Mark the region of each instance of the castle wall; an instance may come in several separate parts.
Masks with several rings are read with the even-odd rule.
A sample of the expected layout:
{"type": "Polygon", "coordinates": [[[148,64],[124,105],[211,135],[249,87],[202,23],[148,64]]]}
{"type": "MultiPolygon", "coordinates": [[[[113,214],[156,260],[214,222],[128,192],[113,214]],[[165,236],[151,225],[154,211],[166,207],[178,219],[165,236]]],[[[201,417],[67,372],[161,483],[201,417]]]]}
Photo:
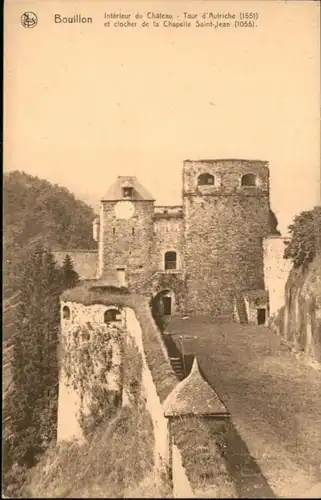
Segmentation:
{"type": "Polygon", "coordinates": [[[200,174],[209,173],[215,176],[214,189],[221,193],[227,193],[231,194],[236,193],[239,189],[242,175],[249,173],[254,173],[257,177],[256,187],[266,192],[269,190],[269,173],[268,162],[256,160],[226,159],[215,159],[213,160],[201,160],[197,161],[185,160],[183,167],[183,194],[200,194],[204,193],[204,189],[211,193],[213,189],[212,186],[198,186],[197,179],[200,174]]]}
{"type": "Polygon", "coordinates": [[[145,282],[153,271],[153,224],[154,206],[153,202],[135,200],[133,203],[135,207],[135,214],[129,219],[120,219],[116,217],[114,210],[117,201],[105,201],[101,203],[100,242],[100,254],[99,277],[103,279],[111,275],[115,275],[117,266],[125,268],[126,282],[129,287],[136,291],[143,290],[145,282]]]}
{"type": "Polygon", "coordinates": [[[154,264],[155,272],[149,284],[149,290],[153,298],[159,293],[165,290],[169,290],[172,297],[172,313],[183,313],[185,309],[184,261],[184,250],[183,246],[184,242],[183,227],[184,227],[181,210],[181,206],[177,209],[175,206],[176,212],[161,216],[156,213],[154,223],[154,264]],[[165,270],[165,253],[168,251],[175,251],[177,254],[177,269],[165,270]]]}
{"type": "Polygon", "coordinates": [[[272,316],[276,314],[281,307],[283,307],[285,303],[285,287],[292,265],[291,260],[283,258],[286,238],[272,236],[264,239],[264,275],[265,287],[269,293],[269,315],[272,316]]]}
{"type": "Polygon", "coordinates": [[[125,310],[128,335],[135,340],[135,342],[142,356],[143,361],[142,376],[142,385],[146,399],[146,407],[151,416],[154,426],[155,448],[155,464],[157,468],[162,467],[162,464],[169,466],[170,457],[169,450],[169,435],[168,422],[164,415],[163,407],[160,401],[152,375],[146,360],[143,344],[141,327],[133,310],[127,307],[125,310]]]}
{"type": "Polygon", "coordinates": [[[155,270],[164,270],[164,256],[166,251],[176,251],[178,258],[178,270],[182,270],[184,265],[183,258],[183,222],[182,218],[169,217],[165,218],[159,218],[154,221],[154,262],[155,270]]]}
{"type": "Polygon", "coordinates": [[[173,498],[197,498],[197,495],[195,493],[187,476],[186,470],[183,465],[182,455],[178,447],[173,443],[172,450],[172,457],[173,479],[173,498]]]}
{"type": "MultiPolygon", "coordinates": [[[[114,309],[114,307],[107,307],[99,304],[88,306],[72,302],[61,302],[61,339],[62,355],[60,371],[58,409],[57,442],[75,439],[80,441],[84,440],[83,430],[81,426],[81,414],[87,414],[91,396],[90,385],[96,381],[102,368],[104,373],[104,380],[100,380],[99,384],[110,391],[121,392],[121,352],[118,337],[118,330],[124,328],[124,313],[120,313],[121,320],[107,326],[104,322],[104,314],[107,309],[114,309]],[[81,357],[84,348],[95,346],[95,336],[101,333],[106,336],[106,347],[112,350],[111,368],[107,370],[101,363],[96,355],[90,361],[94,366],[93,374],[88,377],[84,377],[85,367],[81,357]],[[63,312],[64,307],[69,307],[70,317],[65,319],[63,312]],[[83,378],[88,378],[89,387],[85,387],[83,378]],[[89,334],[87,338],[78,338],[85,332],[89,334]]],[[[103,364],[108,363],[103,358],[103,364]]],[[[97,348],[101,351],[101,344],[97,348]]]]}
{"type": "Polygon", "coordinates": [[[269,198],[269,171],[267,162],[247,160],[204,160],[194,161],[186,160],[183,169],[183,205],[163,207],[154,206],[154,201],[134,199],[135,214],[128,219],[118,219],[115,214],[116,198],[111,201],[107,198],[101,202],[98,277],[107,281],[114,277],[133,291],[155,297],[160,291],[169,290],[174,293],[177,311],[183,313],[233,316],[233,301],[242,291],[264,289],[264,270],[263,239],[268,236],[270,215],[269,198]],[[165,251],[177,251],[177,269],[164,270],[165,251]],[[201,185],[198,178],[202,174],[212,176],[209,183],[201,185]],[[241,179],[245,175],[252,175],[252,181],[243,186],[241,179]]]}
{"type": "Polygon", "coordinates": [[[184,243],[184,259],[186,276],[187,312],[195,314],[208,314],[216,316],[224,314],[233,315],[233,295],[241,291],[264,288],[263,253],[262,239],[268,234],[269,206],[269,174],[266,162],[253,162],[238,160],[211,160],[196,162],[188,161],[184,163],[183,178],[184,243]],[[214,186],[198,186],[197,180],[199,173],[209,173],[215,176],[214,186]],[[256,174],[256,186],[241,187],[241,176],[247,173],[256,174]]]}
{"type": "Polygon", "coordinates": [[[305,268],[292,268],[288,274],[285,286],[283,298],[283,306],[270,318],[269,327],[278,335],[295,351],[299,351],[301,355],[306,356],[308,361],[319,369],[319,364],[315,365],[315,361],[321,363],[321,255],[316,255],[312,262],[305,268]]]}
{"type": "MultiPolygon", "coordinates": [[[[198,438],[198,430],[202,434],[199,445],[201,451],[199,456],[196,445],[196,461],[202,460],[206,448],[208,464],[213,470],[213,474],[208,478],[193,476],[194,468],[189,460],[189,446],[185,446],[190,434],[189,426],[182,435],[182,431],[190,417],[185,417],[184,423],[176,422],[174,431],[172,417],[166,418],[164,412],[164,402],[178,382],[170,366],[166,349],[158,332],[148,332],[148,326],[142,322],[144,308],[149,312],[146,298],[144,307],[136,311],[130,307],[122,306],[121,313],[121,328],[116,330],[121,333],[121,338],[117,337],[117,342],[121,342],[123,362],[120,366],[122,375],[119,387],[123,394],[122,403],[131,410],[140,412],[146,409],[149,416],[146,432],[154,451],[152,480],[152,491],[159,497],[172,496],[178,498],[186,495],[190,497],[207,496],[211,488],[210,496],[217,496],[220,487],[215,484],[226,483],[226,471],[220,454],[214,443],[210,446],[208,434],[204,434],[201,422],[196,427],[195,434],[198,438]],[[157,354],[157,367],[155,363],[155,353],[157,354]],[[195,494],[194,487],[199,488],[195,494]],[[149,427],[149,420],[153,425],[149,427]]],[[[95,345],[96,333],[102,329],[102,320],[106,309],[115,309],[117,306],[94,304],[87,306],[67,300],[61,302],[61,311],[62,341],[71,343],[75,332],[84,331],[90,335],[85,340],[95,345]],[[63,311],[66,306],[70,309],[70,318],[64,318],[63,311]]],[[[83,407],[83,396],[61,376],[60,381],[59,398],[58,441],[75,439],[82,441],[85,437],[80,426],[76,427],[79,422],[79,414],[83,407]],[[75,407],[68,404],[71,398],[77,401],[75,407]],[[70,423],[74,423],[74,428],[70,429],[70,423]]],[[[69,367],[73,375],[78,375],[82,357],[75,357],[69,367]]],[[[106,328],[107,340],[112,340],[116,325],[106,328]]],[[[110,372],[107,361],[97,367],[105,372],[110,372]]],[[[137,487],[137,491],[144,486],[144,481],[149,481],[150,477],[147,470],[147,475],[137,487]]],[[[100,360],[101,349],[95,351],[94,361],[100,360]]],[[[82,342],[78,347],[77,354],[82,353],[86,342],[82,342]]],[[[92,433],[102,421],[97,422],[95,405],[94,426],[92,433]]],[[[103,396],[102,401],[105,410],[108,403],[103,396]]],[[[93,383],[97,382],[95,372],[92,376],[93,383]]],[[[115,365],[119,362],[120,356],[116,356],[115,365]]],[[[93,396],[97,387],[92,386],[93,396]]],[[[110,418],[104,413],[103,419],[110,418]]],[[[195,416],[195,407],[192,412],[195,416]]]]}
{"type": "Polygon", "coordinates": [[[78,392],[68,385],[68,380],[63,370],[60,370],[59,387],[58,410],[57,438],[57,442],[76,440],[80,442],[84,442],[84,438],[78,417],[81,406],[81,400],[78,392]]]}

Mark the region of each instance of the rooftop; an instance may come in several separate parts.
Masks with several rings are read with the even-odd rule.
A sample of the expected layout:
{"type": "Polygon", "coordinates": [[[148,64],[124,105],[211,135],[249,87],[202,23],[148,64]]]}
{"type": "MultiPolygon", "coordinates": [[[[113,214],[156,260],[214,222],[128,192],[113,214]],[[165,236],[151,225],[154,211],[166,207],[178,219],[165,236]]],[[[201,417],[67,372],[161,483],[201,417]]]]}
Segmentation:
{"type": "Polygon", "coordinates": [[[133,187],[133,195],[125,198],[138,201],[154,201],[154,197],[141,185],[135,176],[118,176],[115,181],[101,199],[101,201],[116,201],[124,199],[122,189],[125,187],[133,187]]]}
{"type": "Polygon", "coordinates": [[[198,363],[195,356],[192,369],[188,377],[179,383],[169,395],[165,401],[163,406],[165,416],[184,416],[188,415],[201,416],[217,416],[228,417],[229,413],[225,406],[219,398],[214,390],[205,380],[200,373],[198,363]]]}

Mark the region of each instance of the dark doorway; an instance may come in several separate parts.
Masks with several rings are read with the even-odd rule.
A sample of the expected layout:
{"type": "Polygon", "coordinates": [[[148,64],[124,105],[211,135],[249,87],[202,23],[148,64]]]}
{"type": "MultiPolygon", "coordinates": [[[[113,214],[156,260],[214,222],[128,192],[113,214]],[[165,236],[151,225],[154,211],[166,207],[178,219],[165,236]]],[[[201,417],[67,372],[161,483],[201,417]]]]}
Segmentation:
{"type": "Polygon", "coordinates": [[[152,312],[153,317],[160,331],[164,331],[170,319],[172,312],[172,304],[173,306],[172,297],[168,295],[172,292],[165,289],[156,294],[151,300],[150,305],[152,312]]]}
{"type": "Polygon", "coordinates": [[[162,302],[163,300],[163,314],[166,316],[170,316],[171,314],[171,297],[163,297],[162,302]]]}
{"type": "Polygon", "coordinates": [[[120,311],[116,309],[109,309],[105,311],[104,316],[104,323],[108,324],[108,323],[112,322],[119,321],[119,319],[120,311]]]}
{"type": "Polygon", "coordinates": [[[266,320],[266,309],[265,309],[262,308],[257,310],[257,321],[258,325],[262,325],[265,324],[266,320]]]}

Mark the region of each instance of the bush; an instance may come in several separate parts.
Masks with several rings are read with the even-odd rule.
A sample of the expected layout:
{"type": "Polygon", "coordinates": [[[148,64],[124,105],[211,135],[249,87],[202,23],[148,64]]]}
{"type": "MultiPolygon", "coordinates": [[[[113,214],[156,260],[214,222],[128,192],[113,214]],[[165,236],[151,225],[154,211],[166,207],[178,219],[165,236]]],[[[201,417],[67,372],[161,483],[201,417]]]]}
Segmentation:
{"type": "MultiPolygon", "coordinates": [[[[69,333],[68,338],[62,338],[64,350],[61,361],[66,379],[66,384],[71,387],[80,394],[82,404],[79,415],[79,423],[86,437],[90,435],[101,422],[113,416],[120,401],[120,395],[115,391],[108,390],[108,373],[114,369],[113,358],[115,345],[121,349],[123,333],[117,326],[109,327],[106,332],[105,327],[95,328],[88,322],[86,326],[76,326],[69,333]],[[86,405],[82,405],[86,400],[86,405]]],[[[121,375],[116,370],[115,376],[121,375]]]]}
{"type": "Polygon", "coordinates": [[[193,418],[189,417],[185,417],[175,418],[171,425],[174,442],[181,452],[183,464],[186,470],[188,478],[195,492],[199,497],[203,497],[204,492],[211,489],[211,495],[220,498],[235,498],[235,491],[226,468],[225,461],[221,454],[220,448],[224,445],[224,436],[225,422],[220,428],[216,428],[217,424],[209,419],[203,419],[196,416],[193,418]]]}
{"type": "Polygon", "coordinates": [[[48,498],[121,498],[137,487],[152,470],[154,463],[154,445],[153,424],[143,402],[141,401],[135,406],[121,408],[112,419],[99,425],[88,442],[81,445],[76,442],[62,443],[49,449],[35,468],[31,470],[23,493],[29,497],[48,498]]]}
{"type": "Polygon", "coordinates": [[[317,206],[313,209],[308,211],[304,211],[294,218],[294,222],[288,227],[291,235],[290,240],[286,243],[286,247],[284,253],[284,258],[292,260],[294,268],[302,267],[306,268],[308,264],[312,262],[316,255],[318,248],[320,251],[321,227],[321,206],[317,206]]]}
{"type": "Polygon", "coordinates": [[[58,376],[59,369],[57,349],[60,320],[60,310],[59,295],[65,286],[72,286],[76,283],[77,275],[73,270],[71,262],[66,261],[65,274],[56,267],[53,255],[39,246],[25,262],[25,267],[20,279],[18,298],[12,316],[14,324],[14,333],[11,339],[12,348],[9,357],[11,381],[10,391],[7,392],[4,404],[6,443],[6,468],[5,483],[7,488],[20,488],[24,471],[36,463],[40,455],[56,437],[57,428],[58,376]]]}

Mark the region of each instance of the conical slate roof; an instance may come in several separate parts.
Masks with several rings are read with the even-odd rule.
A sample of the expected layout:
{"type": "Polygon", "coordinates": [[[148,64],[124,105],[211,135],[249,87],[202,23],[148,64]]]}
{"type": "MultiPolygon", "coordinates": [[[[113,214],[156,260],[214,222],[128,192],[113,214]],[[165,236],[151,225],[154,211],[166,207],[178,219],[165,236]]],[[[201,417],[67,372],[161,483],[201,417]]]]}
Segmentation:
{"type": "Polygon", "coordinates": [[[128,199],[135,200],[154,201],[154,197],[141,185],[135,176],[118,176],[115,181],[110,187],[107,192],[101,199],[101,201],[115,201],[123,199],[122,187],[133,187],[133,196],[128,199]]]}
{"type": "Polygon", "coordinates": [[[190,415],[201,416],[215,416],[228,417],[229,413],[227,409],[211,386],[206,382],[200,373],[196,357],[195,356],[192,369],[188,377],[179,383],[169,395],[163,405],[164,413],[165,417],[190,415]]]}

